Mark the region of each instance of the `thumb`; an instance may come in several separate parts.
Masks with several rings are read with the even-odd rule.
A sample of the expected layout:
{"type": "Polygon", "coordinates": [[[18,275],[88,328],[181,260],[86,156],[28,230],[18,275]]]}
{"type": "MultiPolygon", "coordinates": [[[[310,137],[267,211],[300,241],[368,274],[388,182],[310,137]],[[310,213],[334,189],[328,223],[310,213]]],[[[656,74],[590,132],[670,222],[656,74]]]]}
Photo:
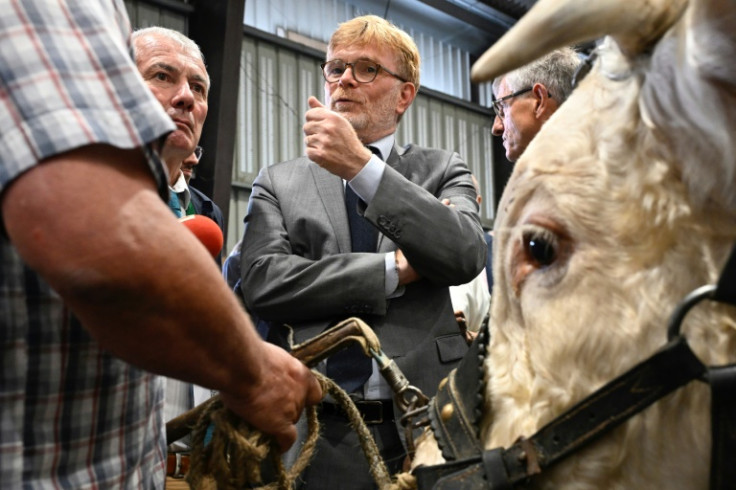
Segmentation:
{"type": "Polygon", "coordinates": [[[312,96],[311,95],[308,99],[308,104],[310,108],[323,108],[324,106],[316,97],[312,96]]]}

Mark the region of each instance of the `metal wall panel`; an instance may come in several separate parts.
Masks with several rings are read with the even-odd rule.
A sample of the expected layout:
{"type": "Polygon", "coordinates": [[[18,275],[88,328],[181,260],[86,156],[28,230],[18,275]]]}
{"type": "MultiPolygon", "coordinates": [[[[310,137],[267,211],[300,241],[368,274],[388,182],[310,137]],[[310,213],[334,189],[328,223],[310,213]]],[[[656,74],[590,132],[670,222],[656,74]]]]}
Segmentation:
{"type": "Polygon", "coordinates": [[[129,0],[125,0],[125,6],[131,21],[131,25],[135,28],[141,28],[153,26],[160,26],[170,28],[186,34],[188,31],[188,22],[187,11],[192,9],[187,2],[181,2],[181,7],[175,11],[171,7],[167,8],[143,1],[129,0]]]}
{"type": "MultiPolygon", "coordinates": [[[[322,58],[291,43],[258,38],[246,33],[243,42],[240,91],[238,114],[238,140],[236,145],[231,206],[229,214],[227,251],[231,250],[243,234],[243,224],[252,183],[261,167],[297,157],[304,153],[302,128],[308,97],[312,94],[323,102],[323,80],[319,66],[322,58]]],[[[490,170],[492,161],[491,127],[491,111],[422,89],[403,118],[397,131],[397,143],[403,145],[411,143],[423,146],[455,150],[463,157],[478,180],[484,197],[481,214],[485,226],[490,227],[494,216],[493,174],[490,170]]]]}
{"type": "MultiPolygon", "coordinates": [[[[385,8],[382,2],[339,0],[247,0],[245,7],[245,24],[275,35],[286,37],[289,30],[326,44],[337,25],[356,16],[367,14],[383,15],[385,8]]],[[[400,27],[414,38],[422,58],[421,79],[424,86],[464,100],[471,100],[470,79],[470,55],[466,50],[443,41],[447,36],[447,32],[434,31],[429,33],[418,25],[421,21],[406,14],[389,9],[388,20],[400,27]]]]}
{"type": "Polygon", "coordinates": [[[492,84],[491,82],[485,82],[487,83],[478,84],[479,104],[484,107],[491,107],[492,101],[493,101],[492,84]]]}
{"type": "MultiPolygon", "coordinates": [[[[234,150],[233,180],[227,229],[229,252],[242,235],[252,183],[261,167],[304,154],[302,126],[308,98],[312,94],[323,100],[323,81],[319,65],[323,58],[290,42],[278,42],[246,34],[243,41],[238,96],[237,138],[234,150]]],[[[431,35],[395,23],[414,36],[423,59],[422,86],[431,90],[422,89],[402,120],[397,131],[397,143],[451,149],[462,156],[480,183],[483,196],[481,215],[485,226],[491,226],[494,215],[493,203],[496,198],[493,193],[491,114],[488,110],[442,96],[434,90],[468,101],[470,92],[469,73],[470,61],[467,53],[431,35]]],[[[308,1],[272,0],[267,2],[248,0],[246,4],[246,20],[257,15],[259,25],[276,25],[318,39],[326,40],[339,22],[367,13],[341,0],[312,0],[308,1]]],[[[175,10],[142,0],[125,0],[132,24],[137,28],[160,25],[188,33],[187,11],[192,7],[185,1],[175,10]]],[[[485,104],[491,100],[489,83],[480,86],[481,101],[485,104]]]]}
{"type": "Polygon", "coordinates": [[[236,157],[234,168],[233,182],[252,182],[258,172],[259,144],[258,138],[259,132],[257,102],[260,96],[261,85],[256,78],[258,71],[256,64],[257,51],[255,43],[244,42],[242,49],[238,105],[236,157]]]}

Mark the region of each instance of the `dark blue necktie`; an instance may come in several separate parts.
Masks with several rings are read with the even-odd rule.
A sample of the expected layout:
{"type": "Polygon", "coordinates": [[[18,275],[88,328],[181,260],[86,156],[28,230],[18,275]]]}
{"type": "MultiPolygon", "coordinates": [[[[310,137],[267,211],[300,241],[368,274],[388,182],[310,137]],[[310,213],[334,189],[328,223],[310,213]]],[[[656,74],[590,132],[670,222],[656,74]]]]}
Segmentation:
{"type": "Polygon", "coordinates": [[[367,220],[358,214],[357,208],[359,202],[362,202],[360,198],[346,182],[345,189],[345,200],[349,225],[351,238],[351,250],[354,252],[375,252],[378,233],[377,229],[367,220]]]}
{"type": "MultiPolygon", "coordinates": [[[[372,360],[364,354],[360,346],[356,344],[350,346],[330,357],[327,363],[327,376],[334,380],[337,384],[347,392],[352,392],[362,387],[372,373],[372,360]]],[[[377,229],[364,218],[358,214],[357,207],[360,199],[347,182],[345,188],[345,201],[351,237],[351,248],[353,252],[375,252],[378,233],[377,229]]]]}

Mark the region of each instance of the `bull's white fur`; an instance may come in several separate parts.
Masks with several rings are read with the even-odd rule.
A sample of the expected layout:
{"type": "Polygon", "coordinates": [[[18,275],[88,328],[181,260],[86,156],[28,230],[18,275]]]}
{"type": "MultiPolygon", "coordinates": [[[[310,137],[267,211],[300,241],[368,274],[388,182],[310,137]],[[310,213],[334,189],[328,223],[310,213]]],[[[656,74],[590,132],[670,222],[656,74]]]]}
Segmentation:
{"type": "MultiPolygon", "coordinates": [[[[734,196],[736,117],[736,44],[730,31],[714,29],[714,21],[734,26],[733,2],[710,2],[722,11],[709,18],[693,7],[657,46],[654,55],[628,60],[610,42],[603,47],[599,64],[543,128],[516,165],[500,203],[494,238],[494,279],[491,340],[486,364],[487,386],[483,439],[486,448],[511,445],[520,436],[528,436],[608,381],[649,356],[666,342],[666,325],[673,308],[690,290],[716,281],[736,236],[736,200],[734,196]],[[524,243],[530,237],[555,242],[560,257],[549,267],[536,267],[525,252],[524,243]]],[[[665,488],[707,488],[710,456],[709,390],[697,381],[672,394],[533,483],[536,488],[600,489],[665,488]]],[[[707,302],[693,309],[681,329],[702,361],[713,366],[736,361],[736,309],[707,302]]],[[[413,464],[434,464],[440,460],[434,441],[421,443],[413,464]]]]}

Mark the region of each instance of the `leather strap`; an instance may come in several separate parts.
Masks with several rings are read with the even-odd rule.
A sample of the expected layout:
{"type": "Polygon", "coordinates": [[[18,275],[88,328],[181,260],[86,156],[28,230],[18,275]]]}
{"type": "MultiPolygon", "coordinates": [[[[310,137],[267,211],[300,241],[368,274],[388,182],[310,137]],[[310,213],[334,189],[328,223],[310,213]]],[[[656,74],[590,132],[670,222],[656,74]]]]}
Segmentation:
{"type": "MultiPolygon", "coordinates": [[[[521,483],[605,434],[658,400],[694,379],[702,377],[707,369],[695,356],[684,338],[678,337],[648,359],[607,384],[541,429],[529,439],[521,439],[507,449],[499,448],[488,451],[464,461],[468,468],[456,472],[477,477],[479,467],[482,480],[477,480],[478,488],[505,489],[521,483]]],[[[440,478],[437,483],[457,473],[443,474],[438,470],[433,471],[440,478]]],[[[416,479],[430,485],[430,477],[426,475],[416,479]]],[[[419,488],[440,488],[432,485],[419,488]]],[[[422,468],[417,468],[416,473],[421,473],[422,468]]]]}
{"type": "Polygon", "coordinates": [[[519,441],[504,452],[504,460],[510,480],[514,483],[522,481],[548,467],[618,426],[633,416],[676,389],[703,375],[706,369],[694,354],[684,338],[678,337],[648,359],[606,385],[542,428],[527,441],[519,441]]]}
{"type": "Polygon", "coordinates": [[[485,488],[487,484],[485,480],[483,468],[480,462],[480,455],[476,457],[457,461],[450,461],[441,465],[425,466],[418,467],[413,470],[413,474],[416,479],[418,489],[428,489],[437,490],[446,488],[454,490],[472,490],[485,488]]]}
{"type": "Polygon", "coordinates": [[[504,461],[504,451],[500,448],[483,452],[482,457],[482,462],[489,488],[496,490],[511,490],[513,486],[508,478],[504,461]]]}
{"type": "MultiPolygon", "coordinates": [[[[440,389],[431,409],[432,427],[448,462],[441,465],[415,468],[414,472],[419,489],[489,488],[493,490],[509,490],[605,434],[669,393],[695,379],[707,377],[712,393],[712,431],[711,490],[724,490],[732,487],[736,477],[736,467],[733,463],[736,452],[736,365],[706,368],[694,354],[678,330],[665,347],[646,360],[607,384],[541,429],[529,439],[521,439],[507,449],[499,448],[478,452],[468,457],[467,452],[477,451],[480,441],[456,442],[456,434],[462,434],[461,441],[469,431],[450,427],[464,425],[451,418],[449,423],[440,424],[442,411],[436,408],[446,401],[456,407],[464,406],[452,392],[453,381],[458,377],[461,367],[449,377],[447,390],[440,389]]],[[[713,294],[704,292],[693,303],[705,298],[736,305],[736,248],[735,244],[713,294]]],[[[465,357],[478,355],[476,351],[465,357]]],[[[685,315],[691,304],[680,315],[685,315]]]]}
{"type": "MultiPolygon", "coordinates": [[[[736,467],[733,463],[736,458],[736,366],[710,367],[708,377],[711,388],[711,408],[712,448],[710,482],[710,490],[724,490],[732,487],[736,479],[736,467]]],[[[715,301],[736,305],[736,243],[721,274],[713,297],[715,301]]]]}
{"type": "Polygon", "coordinates": [[[711,403],[712,445],[710,485],[711,490],[721,490],[732,489],[736,480],[736,466],[733,461],[736,454],[736,366],[732,365],[724,367],[710,368],[708,376],[711,387],[712,398],[711,403]]]}
{"type": "MultiPolygon", "coordinates": [[[[356,408],[361,415],[366,425],[373,425],[385,423],[394,424],[395,420],[392,400],[358,400],[354,402],[356,408]]],[[[320,413],[324,415],[329,415],[338,416],[347,420],[348,415],[341,405],[334,403],[323,401],[320,405],[320,413]]]]}
{"type": "Polygon", "coordinates": [[[474,456],[482,450],[479,438],[479,427],[482,415],[484,385],[483,378],[483,366],[488,340],[488,329],[487,325],[482,328],[457,367],[441,382],[436,395],[430,402],[428,413],[433,434],[446,460],[458,460],[474,456]]]}

